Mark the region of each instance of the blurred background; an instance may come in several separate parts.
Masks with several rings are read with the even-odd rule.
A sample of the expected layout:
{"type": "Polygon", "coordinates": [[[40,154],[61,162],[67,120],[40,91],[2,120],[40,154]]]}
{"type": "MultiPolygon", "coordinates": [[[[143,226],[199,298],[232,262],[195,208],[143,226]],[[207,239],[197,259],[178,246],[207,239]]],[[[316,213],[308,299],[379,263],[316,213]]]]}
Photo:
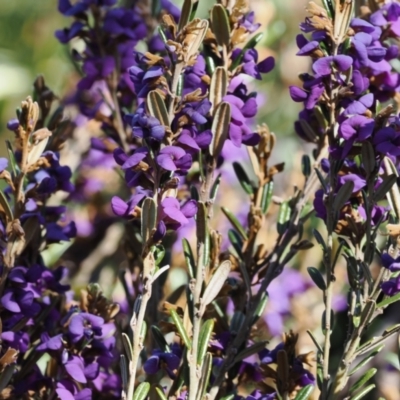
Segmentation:
{"type": "MultiPolygon", "coordinates": [[[[67,95],[72,82],[76,82],[77,76],[68,54],[68,47],[59,43],[54,36],[54,30],[67,26],[71,21],[57,12],[57,0],[17,0],[15,1],[0,1],[0,134],[6,134],[5,123],[15,116],[15,109],[23,98],[31,92],[32,82],[38,74],[43,74],[49,87],[60,97],[67,95]]],[[[263,105],[259,114],[260,118],[259,122],[267,122],[271,129],[279,136],[293,136],[293,123],[299,110],[299,105],[291,101],[287,89],[289,84],[296,84],[298,73],[307,69],[309,60],[295,56],[297,49],[295,42],[298,26],[305,15],[305,0],[288,1],[270,0],[253,0],[252,8],[256,14],[256,20],[263,25],[261,29],[265,36],[258,46],[261,60],[269,55],[275,55],[277,62],[277,67],[273,72],[267,75],[261,85],[257,81],[257,89],[261,94],[263,105]]]]}

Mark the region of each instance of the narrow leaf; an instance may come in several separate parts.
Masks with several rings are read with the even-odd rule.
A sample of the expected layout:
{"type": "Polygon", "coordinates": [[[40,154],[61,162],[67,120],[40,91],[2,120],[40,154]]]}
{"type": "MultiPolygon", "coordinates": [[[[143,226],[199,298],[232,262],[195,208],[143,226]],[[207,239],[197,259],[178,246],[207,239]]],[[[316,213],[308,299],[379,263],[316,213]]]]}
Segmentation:
{"type": "Polygon", "coordinates": [[[303,155],[302,158],[302,164],[301,162],[302,168],[302,172],[305,177],[308,177],[311,173],[311,161],[309,156],[307,155],[303,155]]]}
{"type": "Polygon", "coordinates": [[[280,235],[284,234],[285,231],[287,227],[289,219],[290,219],[291,210],[288,201],[284,201],[280,206],[278,214],[277,226],[277,230],[280,235]]]}
{"type": "Polygon", "coordinates": [[[396,295],[389,297],[388,297],[379,303],[377,304],[377,308],[380,308],[385,307],[400,300],[400,293],[397,293],[396,295]]]}
{"type": "Polygon", "coordinates": [[[318,230],[314,229],[313,230],[312,232],[318,243],[322,248],[324,253],[325,254],[327,250],[327,246],[322,236],[318,230]]]}
{"type": "Polygon", "coordinates": [[[372,384],[363,389],[363,390],[353,397],[352,396],[350,400],[360,400],[367,394],[374,389],[376,385],[374,384],[372,384]]]}
{"type": "Polygon", "coordinates": [[[189,21],[191,15],[192,9],[192,0],[184,0],[181,10],[181,15],[179,20],[178,31],[179,33],[186,26],[189,21]]]}
{"type": "Polygon", "coordinates": [[[187,239],[185,237],[182,241],[182,243],[184,254],[185,261],[188,268],[189,276],[193,279],[195,275],[195,262],[192,250],[190,245],[187,239]]]}
{"type": "Polygon", "coordinates": [[[156,386],[156,388],[155,388],[158,395],[160,399],[161,400],[168,400],[167,396],[165,395],[161,387],[156,386]]]}
{"type": "Polygon", "coordinates": [[[126,392],[128,385],[128,370],[125,356],[122,353],[120,356],[120,367],[121,373],[122,387],[125,392],[126,392]]]}
{"type": "Polygon", "coordinates": [[[141,222],[141,234],[144,246],[147,243],[151,236],[152,232],[156,225],[157,208],[154,200],[150,198],[146,198],[143,203],[142,207],[141,222]]]}
{"type": "Polygon", "coordinates": [[[212,140],[209,147],[209,152],[214,158],[218,157],[222,149],[223,145],[226,140],[228,136],[230,120],[231,120],[231,113],[230,104],[226,102],[221,102],[217,107],[215,113],[211,129],[212,133],[212,140]]]}
{"type": "Polygon", "coordinates": [[[377,202],[385,198],[387,194],[395,183],[396,183],[397,177],[394,173],[383,178],[383,180],[376,191],[375,192],[373,196],[373,202],[377,202]]]}
{"type": "Polygon", "coordinates": [[[202,367],[198,391],[197,400],[201,400],[204,398],[207,388],[211,374],[212,368],[212,363],[213,359],[212,354],[208,352],[205,357],[202,367]]]}
{"type": "Polygon", "coordinates": [[[133,351],[132,347],[131,342],[127,334],[123,333],[122,334],[122,340],[126,355],[127,355],[129,360],[132,361],[132,357],[133,351]]]}
{"type": "Polygon", "coordinates": [[[223,97],[227,94],[228,79],[227,72],[224,67],[217,67],[212,75],[209,92],[209,97],[211,104],[212,102],[212,107],[210,111],[212,115],[214,109],[216,109],[221,102],[223,97]]]}
{"type": "Polygon", "coordinates": [[[240,163],[234,161],[233,166],[234,170],[240,184],[246,193],[250,195],[253,195],[254,191],[254,186],[244,169],[240,163]]]}
{"type": "Polygon", "coordinates": [[[214,320],[212,319],[207,319],[203,324],[200,331],[199,337],[198,350],[197,363],[198,365],[202,365],[205,355],[207,351],[208,345],[212,335],[214,327],[214,320]]]}
{"type": "Polygon", "coordinates": [[[35,164],[36,162],[40,157],[43,153],[46,147],[49,140],[50,135],[51,137],[51,132],[46,128],[41,128],[46,131],[49,136],[45,137],[44,139],[39,141],[37,144],[32,147],[28,154],[27,161],[27,165],[29,166],[35,164]]]}
{"type": "Polygon", "coordinates": [[[333,210],[334,212],[338,212],[350,198],[350,197],[353,192],[354,187],[354,183],[351,181],[346,181],[341,188],[340,188],[333,201],[333,210]]]}
{"type": "Polygon", "coordinates": [[[384,344],[383,344],[371,353],[361,361],[352,369],[351,370],[348,375],[351,376],[371,361],[385,346],[384,344]]]}
{"type": "Polygon", "coordinates": [[[210,199],[211,201],[215,201],[217,195],[221,180],[221,174],[218,174],[218,175],[213,184],[210,193],[210,199]]]}
{"type": "Polygon", "coordinates": [[[167,109],[164,100],[160,94],[157,90],[153,90],[148,93],[148,95],[146,100],[146,104],[150,114],[151,115],[159,120],[161,124],[165,126],[169,126],[169,119],[167,109]]]}
{"type": "Polygon", "coordinates": [[[211,278],[207,286],[201,299],[201,304],[203,309],[216,298],[220,291],[224,285],[226,280],[228,277],[231,270],[231,261],[225,259],[220,265],[215,272],[211,278]]]}
{"type": "Polygon", "coordinates": [[[239,258],[242,258],[242,251],[243,241],[239,234],[235,230],[231,229],[229,229],[228,233],[228,237],[237,254],[239,258]]]}
{"type": "Polygon", "coordinates": [[[165,352],[169,352],[170,350],[169,346],[164,337],[164,336],[158,327],[154,325],[152,325],[151,328],[151,332],[157,345],[161,350],[165,352]]]}
{"type": "Polygon", "coordinates": [[[250,346],[238,353],[234,359],[234,363],[236,363],[245,359],[246,358],[258,353],[259,352],[265,349],[265,348],[268,343],[268,341],[261,341],[250,346]]]}
{"type": "Polygon", "coordinates": [[[376,374],[377,370],[376,368],[372,368],[369,370],[359,378],[355,384],[350,388],[349,393],[351,394],[362,388],[362,386],[376,374]]]}
{"type": "Polygon", "coordinates": [[[185,345],[188,349],[191,349],[191,342],[187,333],[183,325],[183,323],[180,317],[176,311],[177,310],[171,309],[170,312],[171,316],[178,331],[185,345]]]}
{"type": "Polygon", "coordinates": [[[314,283],[318,286],[317,287],[323,291],[324,291],[327,289],[325,281],[320,271],[314,267],[308,267],[307,270],[314,283]]]}
{"type": "Polygon", "coordinates": [[[150,386],[151,387],[149,382],[142,382],[136,389],[133,396],[132,400],[144,400],[147,396],[150,390],[150,386]]]}
{"type": "Polygon", "coordinates": [[[295,398],[295,400],[309,400],[310,396],[314,389],[314,385],[310,384],[302,388],[297,394],[295,398]]]}
{"type": "Polygon", "coordinates": [[[362,162],[367,173],[370,174],[374,171],[376,167],[376,163],[375,154],[372,144],[368,141],[364,141],[366,142],[363,142],[361,150],[362,150],[362,162]]]}
{"type": "Polygon", "coordinates": [[[212,30],[216,38],[218,45],[228,47],[230,43],[230,26],[228,17],[225,8],[220,4],[215,4],[211,11],[212,30]]]}
{"type": "Polygon", "coordinates": [[[2,190],[0,190],[0,206],[6,215],[8,222],[14,221],[13,220],[13,213],[6,197],[2,190]]]}
{"type": "Polygon", "coordinates": [[[238,232],[241,236],[243,240],[247,240],[247,235],[243,227],[237,219],[230,210],[225,207],[221,207],[221,209],[232,225],[238,232]]]}
{"type": "Polygon", "coordinates": [[[265,214],[266,214],[268,210],[271,203],[273,192],[273,181],[270,181],[268,184],[264,185],[261,202],[261,209],[264,215],[265,214]]]}

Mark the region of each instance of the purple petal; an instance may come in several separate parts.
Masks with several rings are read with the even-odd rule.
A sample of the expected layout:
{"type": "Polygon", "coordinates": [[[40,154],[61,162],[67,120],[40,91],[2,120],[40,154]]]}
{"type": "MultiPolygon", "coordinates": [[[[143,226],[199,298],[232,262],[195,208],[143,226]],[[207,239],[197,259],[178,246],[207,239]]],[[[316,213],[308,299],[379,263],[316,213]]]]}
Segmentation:
{"type": "Polygon", "coordinates": [[[302,89],[296,86],[289,86],[289,89],[290,95],[293,101],[298,102],[302,102],[306,100],[308,95],[308,93],[302,89]]]}
{"type": "Polygon", "coordinates": [[[73,356],[72,359],[65,364],[65,368],[68,374],[75,380],[80,383],[85,383],[88,381],[87,380],[84,374],[84,367],[83,362],[80,357],[76,356],[73,356]]]}
{"type": "Polygon", "coordinates": [[[163,168],[168,171],[175,171],[177,168],[175,164],[170,155],[166,154],[161,154],[156,157],[156,159],[157,163],[163,168]]]}
{"type": "Polygon", "coordinates": [[[190,218],[196,215],[198,209],[197,204],[198,203],[194,200],[190,200],[184,204],[181,208],[181,210],[183,214],[186,218],[190,218]]]}
{"type": "Polygon", "coordinates": [[[115,215],[119,216],[123,216],[127,215],[129,208],[128,204],[119,197],[118,196],[114,196],[111,200],[111,207],[115,215]]]}

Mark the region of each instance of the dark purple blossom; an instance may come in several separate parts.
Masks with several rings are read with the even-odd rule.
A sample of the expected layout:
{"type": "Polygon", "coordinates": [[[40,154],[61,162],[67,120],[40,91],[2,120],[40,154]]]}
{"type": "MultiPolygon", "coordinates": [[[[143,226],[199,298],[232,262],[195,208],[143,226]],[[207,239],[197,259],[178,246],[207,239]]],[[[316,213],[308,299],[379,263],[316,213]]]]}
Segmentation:
{"type": "Polygon", "coordinates": [[[162,148],[156,158],[157,164],[167,171],[177,171],[185,173],[190,169],[192,163],[192,159],[191,155],[186,152],[181,147],[175,146],[167,146],[162,148]]]}
{"type": "Polygon", "coordinates": [[[398,277],[392,278],[387,281],[382,283],[381,285],[381,289],[384,294],[388,296],[393,296],[400,292],[400,274],[398,277]]]}

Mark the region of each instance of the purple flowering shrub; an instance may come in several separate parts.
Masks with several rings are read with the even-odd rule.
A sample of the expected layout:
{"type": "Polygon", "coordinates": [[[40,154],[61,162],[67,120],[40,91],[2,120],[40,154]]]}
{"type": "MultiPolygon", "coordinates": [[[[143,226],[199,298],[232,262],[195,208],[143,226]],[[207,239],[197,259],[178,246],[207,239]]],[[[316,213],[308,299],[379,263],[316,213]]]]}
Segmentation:
{"type": "Polygon", "coordinates": [[[359,399],[377,395],[380,388],[373,362],[387,340],[399,334],[400,324],[376,331],[376,322],[390,305],[400,299],[399,250],[400,193],[397,185],[400,150],[399,73],[400,4],[371,1],[357,10],[353,1],[323,0],[323,7],[310,2],[297,39],[298,56],[311,58],[311,71],[300,75],[302,87],[290,86],[291,99],[305,105],[293,127],[301,139],[313,145],[313,154],[302,156],[302,182],[286,182],[283,195],[275,189],[286,164],[275,157],[277,137],[265,124],[254,127],[260,102],[254,84],[275,67],[272,56],[260,61],[256,47],[262,36],[247,0],[210,5],[208,18],[196,17],[198,2],[184,0],[181,10],[167,0],[151,2],[128,1],[122,6],[114,0],[58,0],[58,10],[73,20],[71,26],[55,32],[59,42],[70,45],[71,57],[81,75],[77,88],[60,103],[40,76],[34,83],[34,100],[29,96],[6,127],[14,134],[14,143],[7,142],[8,158],[0,158],[0,177],[4,184],[0,193],[1,303],[0,398],[62,400],[176,398],[193,400],[236,399],[359,399]],[[320,329],[306,327],[315,350],[304,352],[299,348],[299,334],[285,326],[295,296],[316,288],[323,311],[320,329]],[[85,132],[88,147],[74,155],[79,161],[67,166],[62,159],[85,132]],[[345,309],[345,335],[338,348],[333,341],[344,329],[335,325],[336,310],[345,309]],[[316,249],[320,254],[307,269],[307,279],[299,271],[304,255],[316,249]],[[240,211],[229,208],[231,197],[239,197],[240,211]],[[59,254],[60,243],[70,243],[59,254]],[[347,276],[337,271],[345,267],[347,276]]]}

